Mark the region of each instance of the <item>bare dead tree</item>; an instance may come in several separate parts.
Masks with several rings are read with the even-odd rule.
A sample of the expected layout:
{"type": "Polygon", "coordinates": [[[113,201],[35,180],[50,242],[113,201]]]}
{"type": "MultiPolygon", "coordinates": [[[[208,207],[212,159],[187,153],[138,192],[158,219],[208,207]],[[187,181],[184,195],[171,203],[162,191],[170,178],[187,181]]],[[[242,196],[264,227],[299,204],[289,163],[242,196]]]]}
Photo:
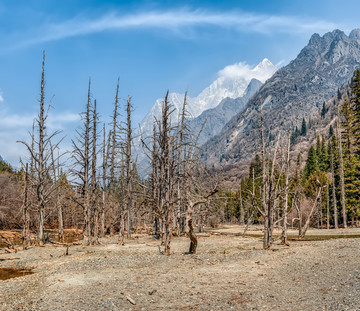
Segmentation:
{"type": "Polygon", "coordinates": [[[92,236],[91,244],[98,244],[99,232],[99,216],[100,216],[99,212],[98,191],[97,168],[97,136],[98,138],[97,127],[98,119],[96,98],[94,101],[92,115],[93,113],[92,120],[92,142],[91,140],[92,147],[91,158],[92,156],[91,163],[91,203],[89,212],[90,214],[90,225],[91,229],[90,232],[92,236]]]}
{"type": "Polygon", "coordinates": [[[249,213],[245,228],[242,234],[244,237],[249,227],[253,220],[254,211],[257,209],[264,218],[264,211],[263,211],[260,209],[259,208],[256,201],[255,182],[255,175],[254,168],[252,168],[252,188],[251,192],[249,189],[250,200],[251,202],[249,205],[249,213]]]}
{"type": "Polygon", "coordinates": [[[163,217],[162,212],[159,208],[160,199],[159,192],[160,187],[159,187],[158,164],[159,157],[158,152],[158,142],[156,126],[156,122],[154,122],[153,131],[153,136],[151,154],[150,160],[151,162],[152,173],[150,179],[150,184],[151,192],[150,199],[153,212],[154,212],[154,233],[155,237],[160,238],[161,233],[162,223],[163,217]]]}
{"type": "Polygon", "coordinates": [[[192,252],[196,252],[195,242],[196,236],[193,231],[193,223],[192,216],[195,207],[199,206],[207,203],[208,199],[204,200],[204,196],[195,178],[199,173],[198,165],[199,157],[197,145],[198,136],[194,137],[190,132],[186,124],[186,94],[185,96],[182,110],[176,126],[171,126],[171,118],[173,110],[168,100],[168,91],[163,102],[161,120],[155,120],[151,146],[142,139],[143,145],[147,152],[152,168],[147,195],[147,199],[151,204],[154,215],[154,231],[161,236],[165,255],[170,255],[170,246],[173,229],[176,229],[178,234],[182,234],[188,228],[187,234],[192,240],[192,252]]]}
{"type": "MultiPolygon", "coordinates": [[[[342,214],[343,218],[344,228],[347,228],[347,220],[346,203],[345,192],[344,171],[343,155],[342,146],[342,137],[339,125],[339,120],[337,120],[336,123],[336,133],[338,145],[337,147],[339,162],[339,166],[340,186],[340,200],[342,208],[342,214]]],[[[338,110],[338,114],[339,116],[339,112],[338,110]]]]}
{"type": "Polygon", "coordinates": [[[72,157],[74,161],[72,171],[76,178],[75,184],[77,184],[80,190],[80,197],[74,199],[78,205],[82,206],[84,213],[84,224],[83,229],[84,235],[87,239],[87,243],[91,245],[91,228],[90,224],[91,212],[91,194],[90,190],[91,180],[91,105],[91,78],[89,78],[88,95],[86,107],[86,111],[82,115],[83,124],[81,130],[76,130],[77,136],[72,142],[73,148],[72,157]]]}
{"type": "Polygon", "coordinates": [[[23,200],[23,204],[22,208],[23,214],[23,229],[22,234],[23,244],[23,248],[26,249],[30,242],[30,238],[29,221],[30,223],[29,214],[29,200],[28,196],[29,188],[28,190],[29,184],[28,163],[26,163],[25,170],[23,177],[24,178],[23,183],[24,181],[23,200]]]}
{"type": "Polygon", "coordinates": [[[271,215],[272,211],[270,210],[271,206],[272,205],[266,204],[266,198],[268,179],[266,171],[266,162],[265,149],[264,128],[263,113],[261,108],[261,128],[260,128],[262,147],[261,151],[262,169],[262,209],[264,212],[264,238],[263,245],[264,249],[268,249],[270,247],[271,239],[271,215]]]}
{"type": "Polygon", "coordinates": [[[106,139],[106,131],[105,124],[104,124],[103,128],[103,132],[102,161],[102,196],[101,215],[100,236],[103,237],[105,236],[105,209],[107,201],[107,195],[106,190],[107,186],[106,184],[107,180],[108,164],[109,152],[110,148],[111,130],[110,132],[109,130],[107,142],[106,139]]]}
{"type": "Polygon", "coordinates": [[[329,181],[327,178],[326,193],[326,203],[327,219],[327,228],[329,231],[330,227],[330,205],[329,200],[330,194],[329,185],[329,181]]]}
{"type": "Polygon", "coordinates": [[[290,149],[291,133],[291,129],[289,129],[288,134],[287,147],[286,152],[285,173],[284,197],[284,198],[282,214],[283,218],[282,234],[281,236],[282,244],[286,245],[288,244],[287,239],[287,223],[288,203],[289,182],[290,160],[290,149]]]}
{"type": "Polygon", "coordinates": [[[240,208],[240,225],[244,225],[245,223],[245,218],[244,213],[245,215],[244,208],[242,192],[242,180],[240,177],[240,188],[238,192],[240,208]]]}
{"type": "Polygon", "coordinates": [[[125,241],[125,223],[126,205],[125,207],[126,202],[125,201],[127,193],[125,174],[124,157],[125,153],[121,151],[121,167],[119,181],[117,187],[118,196],[118,200],[117,203],[119,204],[120,208],[119,210],[120,214],[120,222],[119,235],[119,239],[118,244],[123,246],[124,245],[125,245],[124,239],[125,241]]]}
{"type": "Polygon", "coordinates": [[[30,154],[31,163],[33,163],[33,174],[31,174],[30,179],[32,186],[35,190],[37,210],[38,212],[38,242],[42,245],[45,241],[44,230],[45,214],[45,210],[56,189],[57,185],[52,182],[49,178],[53,169],[54,161],[51,161],[52,152],[57,148],[61,141],[61,140],[54,145],[51,144],[52,138],[60,132],[56,131],[49,135],[46,130],[46,121],[48,117],[48,113],[50,108],[50,104],[45,112],[45,50],[43,53],[42,68],[39,107],[40,109],[38,117],[36,119],[36,133],[33,133],[31,137],[32,142],[30,145],[24,141],[21,141],[26,147],[30,154]]]}
{"type": "Polygon", "coordinates": [[[335,184],[335,180],[334,161],[334,155],[333,148],[329,148],[331,149],[331,163],[330,161],[331,166],[332,184],[332,199],[334,218],[334,223],[335,229],[338,229],[338,219],[337,204],[336,199],[335,184]]]}
{"type": "Polygon", "coordinates": [[[114,189],[116,185],[115,173],[116,163],[116,157],[118,153],[119,145],[117,141],[119,137],[119,119],[118,121],[119,115],[119,111],[118,113],[119,107],[119,77],[118,79],[117,86],[116,90],[114,106],[112,121],[112,132],[111,141],[112,141],[111,145],[110,166],[110,186],[113,190],[114,189]]]}
{"type": "Polygon", "coordinates": [[[187,221],[188,229],[187,235],[189,236],[190,240],[189,254],[195,254],[196,252],[198,243],[196,234],[194,232],[193,226],[192,224],[193,218],[192,218],[195,207],[197,206],[208,202],[210,197],[211,197],[218,192],[217,184],[210,192],[197,201],[193,202],[192,201],[189,197],[187,198],[189,206],[189,210],[188,212],[189,216],[187,221]]]}
{"type": "Polygon", "coordinates": [[[172,234],[172,226],[174,202],[175,195],[174,191],[175,181],[175,170],[173,153],[174,149],[174,138],[171,133],[171,118],[170,116],[172,112],[168,99],[168,93],[167,91],[162,109],[162,115],[161,122],[159,125],[159,133],[158,137],[159,141],[159,174],[160,196],[160,209],[162,210],[164,231],[164,255],[170,255],[170,246],[172,234]]]}
{"type": "MultiPolygon", "coordinates": [[[[120,145],[121,137],[121,128],[119,119],[120,115],[119,110],[119,83],[120,79],[118,78],[115,96],[114,106],[111,125],[112,126],[111,135],[111,142],[109,154],[110,164],[109,162],[110,176],[109,188],[110,192],[109,194],[110,198],[109,202],[110,208],[109,213],[110,225],[109,223],[110,231],[110,235],[114,234],[116,224],[119,220],[119,212],[122,213],[121,208],[123,197],[123,193],[118,192],[120,188],[119,182],[116,178],[116,172],[119,166],[119,162],[123,163],[119,161],[119,156],[121,153],[121,143],[120,145]]],[[[123,221],[120,217],[120,222],[123,221]]],[[[122,178],[120,175],[120,180],[122,178]]]]}
{"type": "Polygon", "coordinates": [[[126,138],[125,145],[125,160],[126,174],[125,179],[126,177],[127,199],[127,237],[130,238],[131,236],[131,213],[133,209],[134,197],[133,189],[132,168],[132,154],[131,149],[133,137],[132,138],[131,117],[131,108],[132,110],[131,102],[131,98],[132,97],[128,96],[127,105],[127,116],[125,128],[125,134],[126,138]]]}
{"type": "Polygon", "coordinates": [[[311,222],[312,216],[313,216],[320,199],[323,188],[320,185],[318,188],[317,194],[314,201],[311,209],[309,214],[308,215],[307,219],[301,233],[300,238],[304,238],[307,231],[310,225],[310,220],[311,222]]]}
{"type": "Polygon", "coordinates": [[[60,166],[59,161],[55,167],[55,165],[54,161],[55,161],[53,154],[54,156],[54,151],[50,154],[53,156],[51,156],[53,164],[53,175],[54,183],[58,185],[57,190],[56,188],[55,203],[55,209],[57,210],[58,214],[58,233],[59,239],[62,243],[64,240],[64,229],[63,216],[61,194],[61,189],[63,178],[62,174],[60,172],[60,166]]]}

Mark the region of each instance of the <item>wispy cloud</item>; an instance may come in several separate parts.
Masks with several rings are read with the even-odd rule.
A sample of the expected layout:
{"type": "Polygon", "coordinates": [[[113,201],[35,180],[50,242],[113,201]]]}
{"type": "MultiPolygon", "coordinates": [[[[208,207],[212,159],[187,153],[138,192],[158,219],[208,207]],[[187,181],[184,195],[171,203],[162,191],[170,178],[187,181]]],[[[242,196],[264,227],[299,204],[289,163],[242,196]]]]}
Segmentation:
{"type": "Polygon", "coordinates": [[[254,67],[252,67],[245,62],[241,62],[237,63],[227,66],[218,72],[218,76],[221,78],[228,79],[241,78],[246,80],[250,82],[250,80],[254,78],[259,80],[264,83],[268,79],[275,73],[277,69],[268,59],[264,59],[261,63],[254,67]]]}
{"type": "MultiPolygon", "coordinates": [[[[30,129],[37,115],[26,114],[28,115],[9,114],[4,111],[0,115],[0,131],[16,129],[22,128],[21,129],[27,128],[25,129],[30,129]]],[[[65,124],[75,122],[80,120],[80,115],[69,112],[64,112],[57,114],[49,114],[47,121],[47,127],[51,130],[59,130],[64,129],[65,124]]]]}
{"type": "Polygon", "coordinates": [[[317,20],[309,18],[302,18],[294,16],[275,16],[271,15],[242,12],[213,12],[201,10],[197,10],[179,9],[179,10],[143,12],[134,14],[121,15],[117,12],[112,12],[97,18],[91,18],[80,16],[55,24],[44,25],[36,30],[37,35],[33,35],[21,43],[22,46],[31,45],[49,41],[53,41],[78,36],[99,33],[106,31],[132,29],[140,28],[145,29],[157,28],[175,31],[180,31],[185,28],[194,27],[202,27],[211,26],[232,29],[239,32],[247,32],[270,33],[278,32],[289,33],[303,33],[327,31],[341,26],[325,20],[317,20]]]}
{"type": "MultiPolygon", "coordinates": [[[[3,109],[0,113],[0,155],[12,164],[16,166],[20,157],[24,158],[27,156],[27,152],[22,144],[17,143],[17,141],[30,141],[29,130],[31,133],[32,126],[37,114],[26,114],[22,115],[10,113],[3,109]]],[[[74,128],[80,119],[79,114],[75,114],[71,112],[64,111],[55,113],[51,112],[50,113],[47,120],[47,128],[49,134],[57,130],[63,130],[62,134],[60,134],[59,138],[65,136],[68,128],[74,128]]],[[[61,147],[62,151],[67,150],[62,143],[61,147]]]]}

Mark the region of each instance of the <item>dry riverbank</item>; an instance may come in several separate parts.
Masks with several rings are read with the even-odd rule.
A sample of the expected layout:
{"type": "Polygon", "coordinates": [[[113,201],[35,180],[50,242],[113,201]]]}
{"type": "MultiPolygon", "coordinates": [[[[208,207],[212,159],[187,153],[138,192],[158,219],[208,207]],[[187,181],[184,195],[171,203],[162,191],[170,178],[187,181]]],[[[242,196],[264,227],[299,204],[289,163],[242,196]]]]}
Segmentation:
{"type": "MultiPolygon", "coordinates": [[[[0,281],[0,310],[181,310],[360,310],[360,238],[336,239],[321,241],[297,241],[286,247],[275,244],[270,252],[262,250],[261,239],[254,237],[243,237],[231,235],[216,235],[202,234],[199,238],[198,255],[184,255],[190,244],[188,238],[174,238],[172,242],[172,255],[168,257],[161,255],[158,248],[159,242],[146,235],[139,235],[122,247],[115,244],[116,239],[105,238],[102,245],[93,247],[73,246],[69,250],[69,255],[65,256],[65,248],[60,246],[35,247],[15,254],[0,254],[0,268],[31,268],[34,274],[2,281],[0,281]]],[[[228,233],[236,233],[235,226],[228,233]]]]}

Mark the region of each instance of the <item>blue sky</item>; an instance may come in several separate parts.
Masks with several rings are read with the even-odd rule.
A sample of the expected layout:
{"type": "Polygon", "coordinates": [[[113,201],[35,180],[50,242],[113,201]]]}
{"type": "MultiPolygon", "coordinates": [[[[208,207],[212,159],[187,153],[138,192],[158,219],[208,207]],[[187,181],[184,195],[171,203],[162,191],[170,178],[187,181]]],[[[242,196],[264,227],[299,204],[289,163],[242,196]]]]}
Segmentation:
{"type": "Polygon", "coordinates": [[[129,93],[132,97],[134,110],[134,123],[138,124],[156,100],[164,95],[166,91],[183,92],[188,88],[191,96],[195,96],[217,78],[218,72],[226,66],[239,62],[255,65],[266,57],[275,64],[284,65],[294,58],[307,43],[312,33],[323,34],[336,28],[343,30],[348,34],[351,29],[360,27],[358,20],[359,1],[243,1],[88,1],[8,0],[0,3],[0,154],[13,165],[18,166],[18,157],[24,155],[24,148],[15,141],[27,138],[27,130],[31,129],[32,120],[38,111],[42,51],[46,50],[46,93],[48,102],[53,95],[48,130],[62,129],[67,137],[63,148],[68,148],[75,129],[79,124],[78,114],[83,110],[86,102],[88,78],[92,78],[92,94],[97,100],[103,122],[109,122],[117,79],[120,76],[120,96],[125,99],[129,93]]]}

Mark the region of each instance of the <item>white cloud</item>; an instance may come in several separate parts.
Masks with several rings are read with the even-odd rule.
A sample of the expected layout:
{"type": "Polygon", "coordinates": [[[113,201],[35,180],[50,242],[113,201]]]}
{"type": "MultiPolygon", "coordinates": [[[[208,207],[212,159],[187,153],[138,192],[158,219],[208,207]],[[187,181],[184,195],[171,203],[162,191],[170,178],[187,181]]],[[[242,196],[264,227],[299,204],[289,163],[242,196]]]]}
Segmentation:
{"type": "Polygon", "coordinates": [[[227,66],[218,72],[219,77],[232,78],[247,76],[249,76],[251,73],[252,68],[247,63],[243,62],[240,62],[235,64],[227,66]]]}
{"type": "Polygon", "coordinates": [[[73,113],[69,112],[62,112],[64,113],[56,114],[49,114],[48,121],[47,119],[48,123],[47,124],[50,129],[57,130],[62,130],[65,128],[64,125],[65,124],[80,121],[80,115],[78,114],[73,113]]]}
{"type": "Polygon", "coordinates": [[[141,13],[122,15],[116,12],[109,13],[97,18],[90,18],[82,16],[76,16],[75,18],[56,24],[44,25],[36,31],[37,35],[36,34],[21,43],[20,46],[24,46],[71,37],[92,34],[112,30],[119,30],[139,28],[147,29],[152,28],[158,28],[180,32],[179,31],[184,28],[203,26],[210,26],[233,29],[240,32],[250,32],[271,33],[275,32],[292,33],[308,33],[332,30],[341,26],[327,21],[320,21],[309,18],[301,18],[293,16],[275,16],[271,15],[232,11],[220,12],[213,12],[201,10],[194,10],[178,9],[180,10],[160,11],[153,11],[141,13]]]}
{"type": "Polygon", "coordinates": [[[3,96],[0,92],[0,102],[3,102],[4,100],[3,96]]]}
{"type": "MultiPolygon", "coordinates": [[[[29,132],[31,132],[34,119],[36,118],[36,114],[27,114],[21,115],[10,113],[5,110],[0,111],[0,155],[7,161],[16,167],[19,167],[19,159],[20,157],[24,159],[28,156],[27,151],[23,144],[16,142],[19,141],[25,141],[29,142],[31,138],[29,132]]],[[[53,140],[57,141],[67,134],[69,128],[71,130],[76,126],[76,122],[80,121],[80,116],[71,112],[59,112],[55,113],[50,111],[46,125],[49,134],[57,130],[61,130],[64,131],[53,140]]],[[[60,145],[61,152],[64,152],[71,143],[68,141],[60,145]]]]}
{"type": "Polygon", "coordinates": [[[221,78],[222,77],[225,79],[230,78],[228,79],[240,78],[245,79],[247,82],[254,78],[259,80],[263,83],[274,74],[276,70],[276,66],[273,65],[268,59],[264,59],[261,63],[254,67],[251,66],[244,62],[235,63],[235,64],[227,66],[218,72],[218,76],[221,78]]]}
{"type": "Polygon", "coordinates": [[[0,123],[0,130],[8,130],[22,128],[28,128],[32,126],[33,121],[35,117],[35,115],[31,116],[32,115],[27,115],[21,116],[17,114],[1,114],[0,117],[1,122],[0,123]]]}

